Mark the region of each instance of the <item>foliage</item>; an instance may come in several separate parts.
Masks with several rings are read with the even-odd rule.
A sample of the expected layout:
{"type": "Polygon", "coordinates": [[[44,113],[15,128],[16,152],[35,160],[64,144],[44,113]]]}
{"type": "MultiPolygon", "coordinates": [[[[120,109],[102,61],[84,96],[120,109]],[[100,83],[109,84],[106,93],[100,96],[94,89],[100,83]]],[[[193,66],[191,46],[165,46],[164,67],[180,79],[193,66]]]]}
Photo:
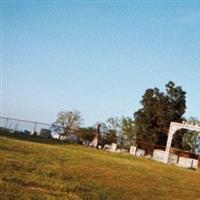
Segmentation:
{"type": "Polygon", "coordinates": [[[109,129],[107,133],[105,133],[102,135],[101,135],[99,144],[103,146],[106,144],[110,144],[115,143],[117,142],[117,138],[116,133],[114,130],[109,129]]]}
{"type": "Polygon", "coordinates": [[[111,117],[106,120],[107,124],[107,127],[111,130],[117,131],[116,132],[117,134],[117,132],[121,126],[120,125],[120,121],[117,117],[113,118],[115,117],[111,117]]]}
{"type": "Polygon", "coordinates": [[[82,127],[78,129],[77,134],[79,141],[81,140],[85,140],[91,142],[93,139],[95,135],[95,129],[92,127],[82,127]]]}
{"type": "MultiPolygon", "coordinates": [[[[184,149],[187,149],[195,153],[196,152],[200,153],[200,143],[199,138],[200,140],[200,134],[199,132],[191,131],[187,130],[183,136],[182,145],[184,149]]],[[[200,121],[196,118],[192,117],[188,120],[187,121],[195,124],[196,123],[200,123],[200,121]]]]}
{"type": "Polygon", "coordinates": [[[180,149],[185,150],[189,150],[188,146],[187,145],[183,145],[183,139],[186,132],[187,134],[187,130],[181,129],[182,130],[177,130],[174,135],[172,141],[172,145],[170,146],[180,149]]]}
{"type": "Polygon", "coordinates": [[[100,127],[100,132],[99,141],[99,145],[104,146],[106,144],[116,143],[117,141],[117,129],[114,128],[117,128],[116,124],[118,123],[113,119],[115,118],[109,118],[107,121],[107,123],[102,122],[100,123],[99,121],[100,127]]]}
{"type": "Polygon", "coordinates": [[[171,121],[179,122],[182,121],[182,115],[184,114],[186,107],[186,93],[180,86],[176,86],[171,80],[166,86],[166,93],[161,92],[158,88],[151,89],[147,89],[141,100],[142,108],[140,109],[134,114],[136,127],[137,137],[138,140],[143,140],[147,142],[154,143],[161,145],[166,145],[166,141],[169,127],[171,121]]]}
{"type": "Polygon", "coordinates": [[[75,110],[73,111],[62,111],[58,113],[56,123],[55,121],[52,125],[52,127],[56,132],[60,133],[63,133],[67,135],[71,130],[76,130],[81,124],[83,120],[79,111],[75,110]]]}
{"type": "Polygon", "coordinates": [[[136,128],[133,120],[129,117],[125,117],[123,116],[121,120],[121,130],[122,138],[125,139],[126,142],[130,145],[135,145],[136,139],[136,128]]]}
{"type": "Polygon", "coordinates": [[[111,117],[106,120],[106,124],[105,122],[99,122],[95,123],[100,125],[100,129],[99,142],[98,144],[102,146],[104,146],[106,144],[117,143],[117,137],[119,133],[120,127],[120,121],[117,117],[113,118],[115,117],[111,117]]]}

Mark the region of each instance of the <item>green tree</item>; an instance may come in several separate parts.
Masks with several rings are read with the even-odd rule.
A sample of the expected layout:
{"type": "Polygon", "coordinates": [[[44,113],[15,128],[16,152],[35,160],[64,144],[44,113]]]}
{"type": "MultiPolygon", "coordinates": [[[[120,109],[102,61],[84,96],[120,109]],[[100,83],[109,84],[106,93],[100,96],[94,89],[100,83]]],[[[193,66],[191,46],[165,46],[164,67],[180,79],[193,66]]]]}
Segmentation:
{"type": "Polygon", "coordinates": [[[121,131],[122,137],[126,142],[127,143],[130,145],[135,145],[136,141],[136,129],[134,121],[129,117],[125,117],[123,116],[121,120],[121,131]]]}
{"type": "Polygon", "coordinates": [[[117,140],[120,128],[120,121],[117,117],[113,118],[115,117],[111,117],[106,120],[106,123],[102,122],[98,122],[97,124],[100,124],[100,131],[99,140],[99,144],[103,146],[106,144],[117,143],[117,140]]]}
{"type": "Polygon", "coordinates": [[[141,100],[142,108],[140,109],[134,114],[135,118],[135,122],[137,135],[137,139],[152,143],[155,143],[161,145],[166,145],[166,141],[170,123],[173,121],[178,122],[182,121],[182,115],[184,114],[186,107],[186,92],[182,90],[181,86],[177,86],[171,81],[166,84],[166,93],[162,92],[157,88],[151,89],[147,89],[141,100]]]}
{"type": "Polygon", "coordinates": [[[92,127],[82,127],[78,129],[77,134],[79,141],[84,140],[86,140],[90,142],[92,141],[95,135],[95,129],[92,127]]]}
{"type": "MultiPolygon", "coordinates": [[[[200,149],[200,132],[198,132],[186,130],[182,138],[182,148],[193,152],[195,153],[195,152],[199,153],[200,149]]],[[[200,121],[196,118],[192,117],[186,121],[193,123],[194,124],[198,123],[199,125],[200,121]]]]}
{"type": "Polygon", "coordinates": [[[107,127],[112,130],[115,130],[117,132],[118,129],[119,131],[120,125],[120,121],[117,117],[113,118],[115,117],[111,117],[106,120],[107,124],[107,127]]]}
{"type": "Polygon", "coordinates": [[[57,114],[57,118],[56,122],[54,122],[52,126],[56,132],[61,133],[66,135],[72,131],[74,131],[79,128],[81,124],[83,121],[82,117],[80,112],[76,110],[72,110],[74,111],[62,111],[57,114]]]}

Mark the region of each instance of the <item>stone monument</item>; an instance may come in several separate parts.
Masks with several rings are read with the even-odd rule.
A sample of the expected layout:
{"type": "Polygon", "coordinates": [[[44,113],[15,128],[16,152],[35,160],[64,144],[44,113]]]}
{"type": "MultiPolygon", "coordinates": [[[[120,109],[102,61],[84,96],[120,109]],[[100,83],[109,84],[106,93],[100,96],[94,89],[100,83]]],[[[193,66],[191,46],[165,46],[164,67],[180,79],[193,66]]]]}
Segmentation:
{"type": "Polygon", "coordinates": [[[168,163],[169,161],[170,151],[173,137],[176,131],[182,129],[186,129],[188,130],[200,132],[200,124],[198,123],[196,123],[196,124],[184,121],[182,123],[172,122],[171,122],[169,131],[168,136],[167,143],[165,151],[164,159],[163,161],[164,163],[168,163]]]}

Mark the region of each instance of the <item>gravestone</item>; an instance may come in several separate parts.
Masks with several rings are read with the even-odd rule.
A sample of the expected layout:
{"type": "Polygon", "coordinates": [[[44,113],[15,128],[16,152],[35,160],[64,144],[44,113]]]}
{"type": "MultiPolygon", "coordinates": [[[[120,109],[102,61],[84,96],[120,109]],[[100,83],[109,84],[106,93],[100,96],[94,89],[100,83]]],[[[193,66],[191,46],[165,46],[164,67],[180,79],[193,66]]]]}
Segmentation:
{"type": "Polygon", "coordinates": [[[130,149],[129,153],[132,155],[135,155],[136,153],[137,147],[135,146],[131,146],[130,149]]]}
{"type": "Polygon", "coordinates": [[[157,161],[164,162],[165,151],[156,149],[153,151],[153,159],[157,161]]]}
{"type": "Polygon", "coordinates": [[[170,152],[168,163],[171,164],[177,164],[178,160],[178,155],[171,153],[170,152]]]}
{"type": "Polygon", "coordinates": [[[117,144],[116,143],[112,143],[111,145],[110,152],[115,152],[117,149],[117,144]]]}
{"type": "Polygon", "coordinates": [[[177,166],[179,166],[185,168],[193,168],[197,169],[198,167],[198,160],[196,159],[189,158],[183,157],[179,157],[179,160],[177,166]]]}
{"type": "Polygon", "coordinates": [[[103,148],[103,150],[110,150],[111,149],[111,145],[107,144],[105,144],[103,148]]]}
{"type": "Polygon", "coordinates": [[[95,137],[91,143],[88,145],[91,147],[95,147],[95,149],[98,145],[98,137],[95,137]]]}
{"type": "Polygon", "coordinates": [[[98,146],[100,134],[100,130],[101,124],[97,124],[97,128],[95,136],[91,143],[89,145],[90,147],[94,147],[97,148],[98,146]]]}
{"type": "Polygon", "coordinates": [[[145,155],[145,150],[139,149],[137,149],[136,154],[137,157],[144,157],[145,155]]]}
{"type": "Polygon", "coordinates": [[[199,161],[197,159],[193,159],[192,168],[197,169],[198,169],[199,165],[198,167],[199,164],[199,161]]]}
{"type": "MultiPolygon", "coordinates": [[[[155,149],[153,153],[153,159],[161,162],[165,162],[165,158],[164,160],[165,156],[165,151],[161,150],[155,149]]],[[[170,153],[168,163],[171,164],[177,164],[178,158],[178,156],[174,154],[170,153]]]]}

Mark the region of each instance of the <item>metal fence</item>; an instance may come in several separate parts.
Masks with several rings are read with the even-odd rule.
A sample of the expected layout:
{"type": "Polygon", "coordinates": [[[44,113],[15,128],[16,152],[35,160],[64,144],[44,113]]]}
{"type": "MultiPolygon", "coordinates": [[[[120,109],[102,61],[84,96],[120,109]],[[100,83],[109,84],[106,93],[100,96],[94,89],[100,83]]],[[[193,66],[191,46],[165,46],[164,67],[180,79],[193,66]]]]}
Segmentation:
{"type": "Polygon", "coordinates": [[[0,117],[0,127],[3,128],[8,129],[12,132],[13,131],[18,131],[22,132],[27,131],[33,133],[37,132],[38,133],[39,133],[41,129],[51,129],[52,125],[50,124],[45,123],[36,121],[31,121],[27,120],[19,119],[4,117],[0,117]]]}

